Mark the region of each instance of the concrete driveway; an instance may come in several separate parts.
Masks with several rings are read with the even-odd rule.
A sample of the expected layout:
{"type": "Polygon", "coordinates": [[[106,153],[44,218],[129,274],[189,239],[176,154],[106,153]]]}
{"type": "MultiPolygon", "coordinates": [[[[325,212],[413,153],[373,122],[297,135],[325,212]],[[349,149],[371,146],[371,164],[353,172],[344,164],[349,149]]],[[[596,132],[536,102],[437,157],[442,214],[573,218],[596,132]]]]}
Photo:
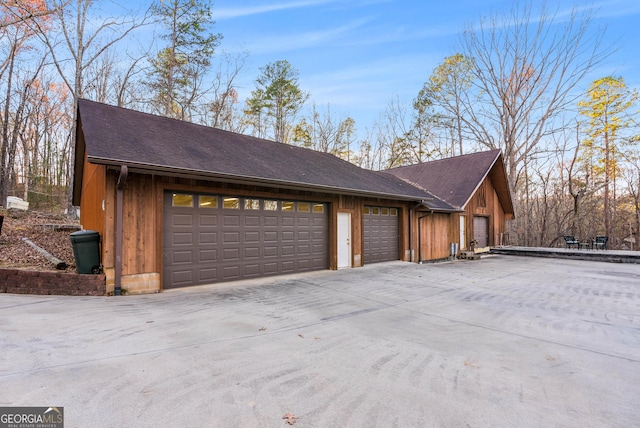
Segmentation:
{"type": "Polygon", "coordinates": [[[541,427],[632,427],[640,421],[640,266],[634,265],[505,256],[485,256],[482,260],[423,265],[395,262],[342,271],[331,271],[171,291],[156,295],[91,298],[48,296],[0,295],[0,406],[64,406],[66,427],[182,426],[187,427],[286,427],[285,414],[295,415],[296,427],[541,427]]]}

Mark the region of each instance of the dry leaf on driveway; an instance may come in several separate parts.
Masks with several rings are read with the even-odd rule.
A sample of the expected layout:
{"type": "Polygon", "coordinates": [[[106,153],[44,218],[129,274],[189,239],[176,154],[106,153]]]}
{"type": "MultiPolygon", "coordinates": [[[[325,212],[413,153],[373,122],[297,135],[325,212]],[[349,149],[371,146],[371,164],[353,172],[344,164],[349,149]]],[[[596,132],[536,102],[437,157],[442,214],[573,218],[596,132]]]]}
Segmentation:
{"type": "Polygon", "coordinates": [[[287,413],[281,418],[284,419],[287,424],[291,425],[295,424],[298,417],[291,413],[287,413]]]}

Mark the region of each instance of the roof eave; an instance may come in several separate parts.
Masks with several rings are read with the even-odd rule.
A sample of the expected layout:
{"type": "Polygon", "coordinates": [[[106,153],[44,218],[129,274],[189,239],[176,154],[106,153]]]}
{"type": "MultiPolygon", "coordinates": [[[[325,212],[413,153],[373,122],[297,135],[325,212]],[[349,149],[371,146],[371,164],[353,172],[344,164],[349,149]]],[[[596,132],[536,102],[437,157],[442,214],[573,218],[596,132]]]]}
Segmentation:
{"type": "Polygon", "coordinates": [[[469,195],[467,199],[462,206],[466,207],[469,203],[478,190],[479,188],[488,176],[490,172],[495,165],[501,153],[498,151],[490,166],[486,169],[482,177],[476,184],[476,185],[473,190],[469,195]]]}
{"type": "Polygon", "coordinates": [[[417,196],[411,196],[404,194],[377,192],[357,189],[280,180],[251,176],[243,176],[199,170],[185,169],[159,165],[145,164],[133,162],[129,160],[119,160],[89,156],[88,162],[103,165],[117,167],[125,164],[129,169],[129,173],[138,172],[142,173],[198,179],[216,179],[236,184],[253,185],[270,185],[293,190],[314,191],[332,193],[338,193],[346,195],[361,196],[409,201],[418,201],[425,198],[417,196]]]}
{"type": "MultiPolygon", "coordinates": [[[[465,208],[469,203],[478,190],[481,185],[491,174],[493,170],[496,166],[496,164],[502,155],[501,151],[497,151],[496,157],[493,160],[474,189],[471,193],[468,198],[463,205],[465,208]]],[[[502,201],[502,197],[500,202],[504,202],[508,204],[508,206],[504,213],[508,216],[511,215],[511,218],[515,218],[515,214],[514,207],[513,198],[509,189],[508,179],[503,165],[502,169],[503,173],[503,178],[507,187],[506,191],[507,195],[505,195],[506,200],[502,201]]]]}

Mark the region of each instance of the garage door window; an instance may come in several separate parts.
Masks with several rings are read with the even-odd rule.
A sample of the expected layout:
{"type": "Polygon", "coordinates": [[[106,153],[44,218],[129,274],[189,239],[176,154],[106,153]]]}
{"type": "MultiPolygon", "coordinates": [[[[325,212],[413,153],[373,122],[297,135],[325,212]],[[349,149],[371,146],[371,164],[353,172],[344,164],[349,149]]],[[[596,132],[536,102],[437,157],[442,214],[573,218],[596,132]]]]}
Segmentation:
{"type": "Polygon", "coordinates": [[[264,203],[264,210],[269,211],[277,211],[278,209],[278,202],[273,200],[265,200],[264,203]]]}
{"type": "Polygon", "coordinates": [[[310,204],[305,202],[298,202],[298,212],[303,212],[307,213],[310,212],[310,204]]]}
{"type": "Polygon", "coordinates": [[[313,207],[313,212],[316,213],[324,213],[324,204],[314,204],[313,207]]]}
{"type": "Polygon", "coordinates": [[[248,210],[259,210],[260,208],[260,200],[258,199],[247,199],[249,198],[245,199],[245,209],[248,210]]]}
{"type": "Polygon", "coordinates": [[[193,207],[193,195],[189,194],[183,194],[175,193],[173,194],[172,205],[175,207],[193,207]]]}
{"type": "Polygon", "coordinates": [[[287,201],[283,201],[282,204],[282,211],[294,211],[295,209],[295,203],[293,202],[287,201]]]}
{"type": "Polygon", "coordinates": [[[218,198],[217,196],[205,195],[200,195],[199,198],[199,207],[202,208],[217,208],[218,206],[218,198]]]}
{"type": "Polygon", "coordinates": [[[224,198],[223,207],[226,209],[239,209],[240,207],[239,198],[227,197],[224,198]]]}

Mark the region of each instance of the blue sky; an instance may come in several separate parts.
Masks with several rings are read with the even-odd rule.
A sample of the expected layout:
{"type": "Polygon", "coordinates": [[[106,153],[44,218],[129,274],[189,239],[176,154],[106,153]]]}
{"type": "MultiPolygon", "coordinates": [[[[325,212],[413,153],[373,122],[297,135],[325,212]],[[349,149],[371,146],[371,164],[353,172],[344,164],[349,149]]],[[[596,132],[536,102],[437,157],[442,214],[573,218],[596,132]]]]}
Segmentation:
{"type": "MultiPolygon", "coordinates": [[[[212,13],[216,22],[214,30],[224,36],[220,49],[231,51],[247,50],[250,56],[239,80],[241,100],[245,99],[253,88],[260,67],[284,58],[300,71],[300,87],[311,93],[311,100],[320,105],[330,104],[333,114],[354,117],[359,135],[369,128],[391,99],[397,97],[402,102],[410,103],[432,71],[446,56],[455,53],[459,35],[466,27],[495,12],[509,11],[514,1],[466,0],[433,1],[429,0],[214,0],[212,13]]],[[[593,76],[591,80],[610,74],[623,76],[630,86],[640,87],[640,2],[636,0],[605,0],[592,2],[548,1],[548,7],[562,15],[575,6],[594,6],[596,18],[593,25],[606,27],[606,43],[619,43],[619,48],[593,76]]]]}

